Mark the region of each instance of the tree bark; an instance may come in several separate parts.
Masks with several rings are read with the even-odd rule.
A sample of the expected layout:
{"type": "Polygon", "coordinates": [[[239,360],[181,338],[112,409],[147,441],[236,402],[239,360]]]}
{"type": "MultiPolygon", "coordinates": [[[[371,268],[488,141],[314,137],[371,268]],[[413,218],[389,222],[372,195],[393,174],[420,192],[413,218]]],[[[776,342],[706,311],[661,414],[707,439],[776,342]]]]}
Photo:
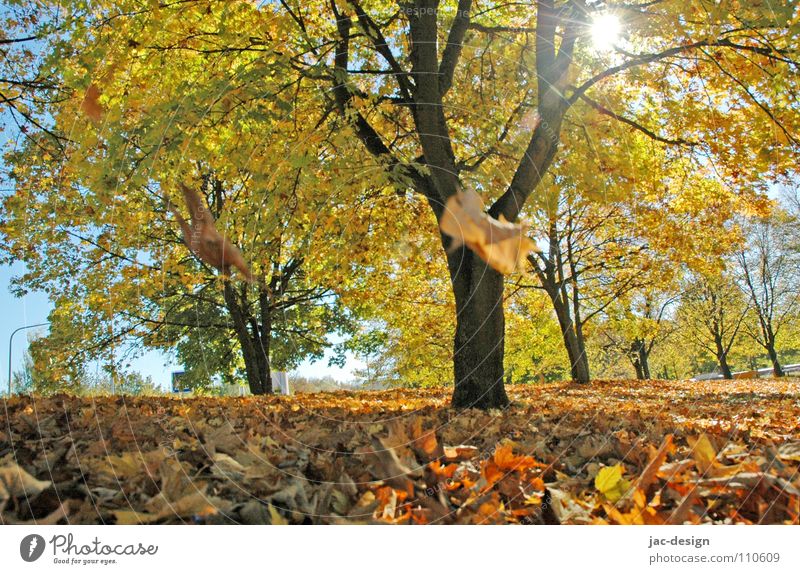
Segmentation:
{"type": "Polygon", "coordinates": [[[785,374],[779,360],[775,346],[774,340],[768,340],[766,347],[767,352],[772,364],[773,368],[773,373],[775,377],[783,377],[785,374]]]}
{"type": "Polygon", "coordinates": [[[454,340],[454,374],[455,384],[452,405],[457,408],[500,408],[508,405],[509,401],[504,388],[504,320],[503,301],[504,277],[487,265],[468,248],[463,247],[448,255],[451,270],[451,278],[456,304],[456,330],[454,340]]]}
{"type": "Polygon", "coordinates": [[[224,299],[232,320],[236,337],[240,347],[245,365],[245,372],[250,392],[254,395],[260,395],[267,394],[272,392],[269,358],[269,338],[266,339],[266,347],[263,346],[265,342],[258,334],[258,325],[255,318],[248,316],[243,306],[238,300],[237,295],[230,281],[226,281],[223,288],[224,299]]]}
{"type": "Polygon", "coordinates": [[[590,373],[588,359],[585,350],[585,342],[575,329],[574,322],[570,314],[567,304],[562,301],[558,292],[553,292],[549,289],[547,290],[554,308],[561,332],[563,341],[570,365],[570,373],[573,381],[583,384],[587,384],[590,379],[590,373]]]}
{"type": "Polygon", "coordinates": [[[723,376],[723,378],[728,380],[733,379],[733,376],[727,360],[727,352],[724,347],[720,338],[717,338],[715,342],[717,351],[716,354],[721,373],[723,376]]]}
{"type": "Polygon", "coordinates": [[[638,380],[649,380],[651,377],[649,367],[649,354],[647,350],[645,341],[636,337],[631,345],[631,348],[629,352],[636,374],[638,380]]]}
{"type": "Polygon", "coordinates": [[[642,341],[640,346],[639,353],[639,361],[642,367],[643,374],[644,376],[644,380],[648,380],[651,379],[651,375],[649,367],[649,353],[647,349],[644,341],[642,341]]]}
{"type": "Polygon", "coordinates": [[[262,284],[259,293],[259,308],[261,321],[260,330],[255,329],[258,339],[258,347],[260,359],[260,372],[262,380],[263,394],[271,394],[274,390],[272,386],[270,356],[270,352],[272,325],[272,309],[270,305],[270,291],[262,284]]]}

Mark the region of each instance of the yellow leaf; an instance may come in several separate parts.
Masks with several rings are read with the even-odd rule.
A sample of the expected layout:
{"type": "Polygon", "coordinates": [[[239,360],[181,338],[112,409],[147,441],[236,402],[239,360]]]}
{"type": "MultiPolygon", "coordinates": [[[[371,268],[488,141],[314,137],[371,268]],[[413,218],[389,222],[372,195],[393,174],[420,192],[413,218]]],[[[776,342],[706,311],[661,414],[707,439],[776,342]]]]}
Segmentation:
{"type": "Polygon", "coordinates": [[[717,453],[706,434],[703,433],[695,439],[687,437],[687,441],[692,448],[692,456],[696,461],[698,469],[701,473],[706,473],[715,465],[717,453]]]}
{"type": "Polygon", "coordinates": [[[627,480],[623,478],[623,470],[622,465],[618,464],[611,467],[605,467],[600,470],[595,478],[595,487],[612,503],[617,501],[630,489],[630,484],[627,480]]]}
{"type": "Polygon", "coordinates": [[[288,525],[288,523],[284,517],[274,508],[272,504],[269,504],[268,507],[270,515],[272,525],[288,525]]]}
{"type": "Polygon", "coordinates": [[[159,518],[157,515],[149,513],[142,513],[130,510],[115,510],[113,513],[116,519],[116,524],[121,525],[134,525],[147,524],[155,521],[159,518]]]}

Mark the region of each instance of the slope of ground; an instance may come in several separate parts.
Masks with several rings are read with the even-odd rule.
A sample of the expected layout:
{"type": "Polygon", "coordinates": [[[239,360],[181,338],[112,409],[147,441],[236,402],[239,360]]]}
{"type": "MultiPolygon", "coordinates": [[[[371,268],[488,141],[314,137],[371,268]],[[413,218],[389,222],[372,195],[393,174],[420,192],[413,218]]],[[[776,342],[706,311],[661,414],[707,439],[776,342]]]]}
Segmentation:
{"type": "Polygon", "coordinates": [[[205,398],[177,399],[162,397],[14,397],[3,403],[0,419],[0,523],[520,523],[524,524],[589,523],[797,523],[800,519],[800,383],[793,379],[721,382],[630,381],[596,382],[587,387],[561,383],[510,387],[512,406],[503,411],[451,410],[447,405],[449,389],[313,394],[289,397],[205,398]]]}

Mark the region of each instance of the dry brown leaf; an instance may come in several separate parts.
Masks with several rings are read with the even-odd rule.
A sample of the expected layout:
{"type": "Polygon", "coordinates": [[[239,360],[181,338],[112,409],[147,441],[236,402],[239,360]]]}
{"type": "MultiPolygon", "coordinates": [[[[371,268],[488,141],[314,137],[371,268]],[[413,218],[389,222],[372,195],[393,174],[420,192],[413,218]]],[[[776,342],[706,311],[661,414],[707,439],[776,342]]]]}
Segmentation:
{"type": "Polygon", "coordinates": [[[778,457],[782,460],[793,461],[800,462],[800,441],[796,441],[794,442],[784,443],[778,447],[777,452],[778,457]]]}
{"type": "Polygon", "coordinates": [[[734,489],[752,491],[761,485],[775,488],[779,491],[794,496],[800,496],[800,491],[789,482],[784,479],[762,472],[743,472],[727,477],[703,478],[695,481],[698,486],[724,487],[727,489],[734,489]]]}
{"type": "Polygon", "coordinates": [[[473,458],[479,454],[479,449],[476,447],[468,445],[458,445],[456,446],[444,446],[444,458],[445,462],[459,462],[469,460],[473,458]]]}
{"type": "Polygon", "coordinates": [[[483,203],[478,193],[471,189],[466,189],[449,198],[440,221],[440,230],[452,238],[450,249],[455,249],[464,244],[471,249],[496,271],[505,274],[511,273],[524,262],[526,257],[535,247],[534,242],[524,234],[524,225],[507,222],[501,214],[499,221],[485,213],[483,203]]]}
{"type": "Polygon", "coordinates": [[[579,524],[590,524],[592,521],[589,511],[568,493],[558,489],[548,486],[547,489],[551,506],[554,513],[560,523],[579,524]]]}
{"type": "Polygon", "coordinates": [[[226,421],[223,425],[213,429],[204,430],[203,434],[205,438],[204,443],[211,453],[219,452],[233,456],[241,449],[245,447],[244,441],[236,432],[230,421],[226,421]]]}
{"type": "Polygon", "coordinates": [[[180,187],[190,214],[191,224],[186,221],[169,200],[169,207],[175,216],[183,232],[184,243],[197,257],[209,265],[227,274],[232,266],[237,268],[243,275],[248,282],[253,282],[254,278],[248,266],[244,260],[241,250],[217,230],[214,219],[198,192],[180,182],[180,187]]]}
{"type": "MultiPolygon", "coordinates": [[[[6,523],[16,525],[35,525],[39,526],[44,525],[55,525],[63,519],[68,521],[69,509],[69,501],[64,501],[52,512],[42,518],[37,518],[23,521],[15,520],[12,518],[4,517],[0,524],[6,523]]],[[[0,505],[0,511],[2,511],[2,505],[0,505]]]]}
{"type": "Polygon", "coordinates": [[[92,83],[87,89],[83,100],[81,104],[81,110],[94,122],[99,122],[101,121],[105,111],[99,100],[102,93],[96,84],[92,83]]]}
{"type": "Polygon", "coordinates": [[[98,429],[111,429],[119,417],[119,398],[41,397],[11,397],[7,402],[8,428],[3,431],[21,450],[0,457],[0,469],[18,462],[34,476],[44,476],[50,467],[57,486],[29,500],[0,499],[0,522],[11,524],[48,521],[75,524],[106,522],[273,522],[268,503],[289,523],[574,523],[588,521],[595,523],[662,524],[670,520],[710,523],[793,523],[800,514],[800,487],[795,437],[799,412],[796,380],[746,381],[675,381],[665,382],[596,381],[582,388],[560,382],[506,387],[515,404],[501,414],[469,412],[455,416],[447,407],[447,389],[396,389],[379,392],[360,392],[239,399],[199,397],[177,401],[164,397],[126,397],[124,423],[142,450],[126,450],[98,429]],[[635,484],[614,506],[589,487],[602,469],[624,463],[635,484]],[[753,392],[774,394],[778,398],[746,407],[760,416],[747,416],[743,427],[741,402],[730,397],[753,392]],[[69,453],[50,466],[65,431],[69,422],[69,453]],[[569,466],[578,449],[598,459],[585,466],[569,466]],[[613,401],[615,417],[596,416],[607,402],[613,401]],[[69,496],[68,518],[57,508],[61,494],[69,496]],[[601,455],[607,438],[623,447],[601,455]],[[430,433],[434,428],[437,447],[432,457],[430,433]],[[227,420],[247,433],[238,438],[227,420]],[[163,442],[174,450],[151,450],[163,442]],[[153,428],[169,428],[171,432],[155,435],[153,428]],[[36,419],[54,422],[36,427],[36,419]],[[668,431],[677,446],[669,447],[668,431]]]}
{"type": "Polygon", "coordinates": [[[680,503],[672,513],[668,519],[669,524],[678,525],[682,524],[690,518],[692,514],[692,506],[697,499],[698,499],[697,486],[693,486],[689,492],[684,496],[680,503]]]}
{"type": "Polygon", "coordinates": [[[652,458],[639,477],[636,487],[646,492],[649,487],[655,479],[665,460],[668,453],[672,447],[672,442],[673,436],[669,434],[665,436],[661,445],[652,458]]]}
{"type": "Polygon", "coordinates": [[[243,465],[228,455],[221,453],[215,453],[212,458],[214,462],[214,470],[221,476],[239,480],[243,478],[247,470],[243,465]]]}
{"type": "Polygon", "coordinates": [[[18,498],[22,497],[31,498],[36,496],[51,485],[51,481],[42,481],[35,478],[15,463],[10,463],[0,468],[0,501],[4,501],[10,498],[18,498]]]}

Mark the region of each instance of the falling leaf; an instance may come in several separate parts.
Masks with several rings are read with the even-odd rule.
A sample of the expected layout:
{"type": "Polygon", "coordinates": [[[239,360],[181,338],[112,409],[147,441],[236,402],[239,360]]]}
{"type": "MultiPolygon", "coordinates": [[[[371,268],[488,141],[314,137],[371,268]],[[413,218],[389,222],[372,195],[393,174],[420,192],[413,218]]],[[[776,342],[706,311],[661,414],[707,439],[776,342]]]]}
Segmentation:
{"type": "Polygon", "coordinates": [[[81,104],[81,110],[94,122],[100,122],[104,114],[104,107],[100,104],[99,99],[102,94],[100,90],[96,84],[92,83],[85,92],[84,98],[81,104]]]}
{"type": "Polygon", "coordinates": [[[440,230],[452,238],[450,249],[453,250],[464,244],[472,250],[495,270],[504,274],[512,273],[525,259],[535,246],[532,240],[525,235],[523,225],[508,223],[501,214],[499,221],[485,213],[483,203],[478,193],[471,189],[466,189],[449,198],[440,221],[440,230]]]}
{"type": "Polygon", "coordinates": [[[248,282],[253,282],[254,278],[242,255],[241,250],[217,230],[214,219],[198,192],[185,184],[179,183],[187,207],[190,213],[191,225],[186,221],[168,199],[168,204],[182,229],[184,242],[189,249],[200,259],[209,265],[227,274],[232,266],[237,268],[243,275],[248,282]]]}

